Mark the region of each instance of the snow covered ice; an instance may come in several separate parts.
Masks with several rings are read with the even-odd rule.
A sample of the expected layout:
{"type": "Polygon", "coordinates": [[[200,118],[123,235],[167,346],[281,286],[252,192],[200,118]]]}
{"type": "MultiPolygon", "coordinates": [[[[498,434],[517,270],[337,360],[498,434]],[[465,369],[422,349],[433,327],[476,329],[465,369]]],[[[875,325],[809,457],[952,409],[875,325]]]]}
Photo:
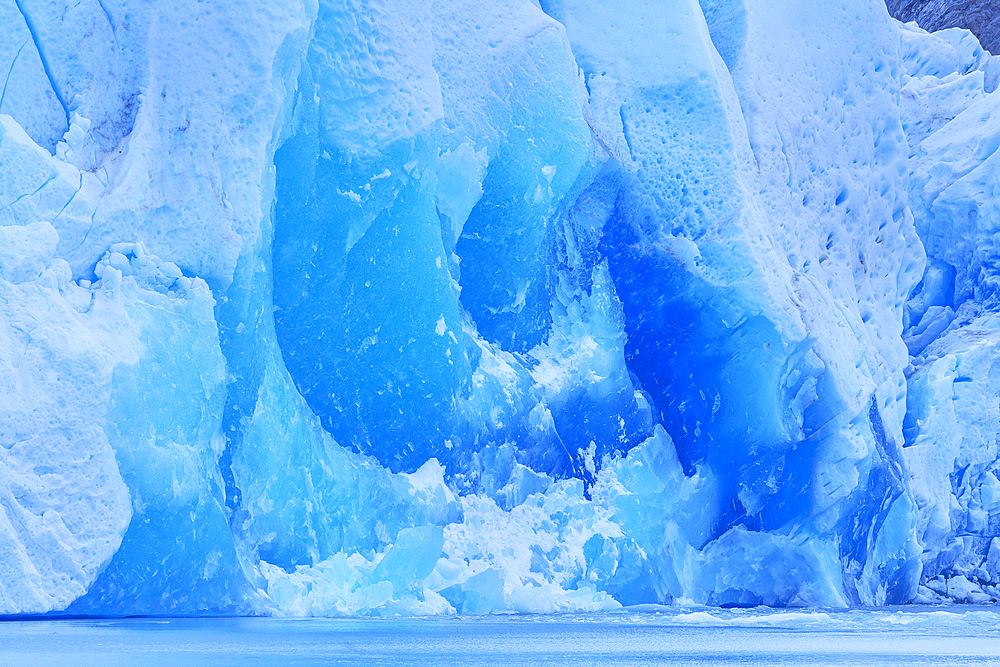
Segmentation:
{"type": "Polygon", "coordinates": [[[833,7],[793,0],[620,0],[526,0],[165,2],[0,0],[0,397],[0,614],[169,615],[228,614],[314,615],[598,611],[639,604],[849,606],[1000,599],[1000,96],[1000,62],[966,30],[926,31],[892,20],[881,2],[843,0],[833,7]]]}

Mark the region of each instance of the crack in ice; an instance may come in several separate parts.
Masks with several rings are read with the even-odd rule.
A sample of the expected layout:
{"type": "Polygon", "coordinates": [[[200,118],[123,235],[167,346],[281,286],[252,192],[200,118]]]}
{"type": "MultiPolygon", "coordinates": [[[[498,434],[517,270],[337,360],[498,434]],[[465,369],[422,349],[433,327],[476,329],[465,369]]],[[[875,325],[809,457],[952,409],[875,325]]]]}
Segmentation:
{"type": "Polygon", "coordinates": [[[68,106],[56,82],[35,27],[33,22],[29,15],[22,7],[22,0],[14,0],[15,4],[23,19],[38,53],[43,69],[54,93],[64,112],[67,129],[70,125],[70,115],[68,106]]]}
{"type": "Polygon", "coordinates": [[[2,92],[0,92],[0,112],[2,110],[6,92],[11,74],[14,67],[23,49],[30,40],[25,40],[25,41],[18,50],[11,62],[11,64],[7,74],[2,92]]]}

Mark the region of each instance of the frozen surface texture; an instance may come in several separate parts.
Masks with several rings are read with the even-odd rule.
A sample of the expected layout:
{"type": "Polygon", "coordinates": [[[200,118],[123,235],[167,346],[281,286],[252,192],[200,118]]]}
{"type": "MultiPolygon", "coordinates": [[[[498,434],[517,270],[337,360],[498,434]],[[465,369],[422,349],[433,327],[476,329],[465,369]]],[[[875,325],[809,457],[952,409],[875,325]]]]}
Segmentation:
{"type": "Polygon", "coordinates": [[[70,4],[0,0],[0,63],[7,63],[0,117],[0,614],[172,615],[235,614],[317,615],[596,611],[649,602],[738,606],[875,605],[946,599],[976,603],[1000,597],[1000,281],[997,240],[1000,229],[1000,63],[965,29],[930,32],[894,21],[879,3],[847,0],[828,8],[790,0],[540,1],[402,3],[398,0],[173,4],[103,0],[70,4]]]}
{"type": "Polygon", "coordinates": [[[959,28],[968,29],[976,35],[983,46],[989,50],[1000,52],[1000,15],[993,0],[885,0],[891,15],[904,22],[914,21],[927,31],[936,31],[948,28],[959,28]]]}
{"type": "Polygon", "coordinates": [[[1000,598],[1000,538],[1000,506],[994,495],[997,488],[1000,379],[996,247],[1000,221],[1000,153],[1000,98],[995,94],[998,59],[983,52],[969,31],[947,30],[931,35],[907,25],[904,34],[903,89],[907,132],[910,137],[910,200],[928,259],[927,270],[905,307],[903,336],[912,356],[908,373],[907,413],[904,428],[906,462],[912,474],[911,488],[918,506],[918,535],[923,546],[923,577],[918,599],[984,602],[1000,598]]]}

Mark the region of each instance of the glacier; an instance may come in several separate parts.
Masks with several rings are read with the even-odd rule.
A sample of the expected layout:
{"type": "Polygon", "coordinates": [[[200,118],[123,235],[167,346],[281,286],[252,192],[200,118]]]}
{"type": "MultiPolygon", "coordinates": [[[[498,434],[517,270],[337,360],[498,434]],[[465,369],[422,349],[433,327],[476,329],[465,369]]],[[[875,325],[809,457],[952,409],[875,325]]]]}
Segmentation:
{"type": "Polygon", "coordinates": [[[251,3],[0,0],[0,347],[0,615],[384,615],[593,612],[640,604],[843,607],[1000,600],[1000,96],[1000,64],[967,29],[926,30],[891,19],[882,1],[848,0],[822,7],[795,0],[623,0],[612,5],[583,0],[256,0],[251,3]]]}

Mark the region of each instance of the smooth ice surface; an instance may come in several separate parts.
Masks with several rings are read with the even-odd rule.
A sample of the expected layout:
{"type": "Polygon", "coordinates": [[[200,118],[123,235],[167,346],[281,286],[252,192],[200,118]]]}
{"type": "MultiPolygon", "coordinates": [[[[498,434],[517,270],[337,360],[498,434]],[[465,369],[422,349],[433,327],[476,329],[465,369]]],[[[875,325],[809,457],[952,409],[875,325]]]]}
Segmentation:
{"type": "Polygon", "coordinates": [[[304,664],[343,665],[595,665],[881,665],[894,666],[1000,664],[1000,638],[997,634],[998,614],[986,609],[934,611],[911,608],[897,611],[828,612],[808,610],[778,613],[753,608],[742,612],[653,610],[597,615],[524,616],[422,620],[133,619],[114,621],[25,621],[0,623],[0,657],[6,665],[89,665],[114,664],[173,665],[281,665],[304,664]]]}

